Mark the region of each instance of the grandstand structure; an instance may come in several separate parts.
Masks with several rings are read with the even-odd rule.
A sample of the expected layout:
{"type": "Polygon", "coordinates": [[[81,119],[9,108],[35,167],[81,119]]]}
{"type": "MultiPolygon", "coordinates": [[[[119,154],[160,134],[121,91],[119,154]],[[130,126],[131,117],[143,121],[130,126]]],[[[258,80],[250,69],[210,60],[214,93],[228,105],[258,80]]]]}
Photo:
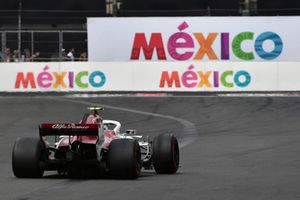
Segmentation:
{"type": "Polygon", "coordinates": [[[91,0],[87,1],[77,0],[50,0],[46,1],[34,0],[11,0],[1,2],[0,13],[0,61],[5,62],[34,61],[63,61],[68,60],[66,55],[71,48],[75,49],[74,53],[76,60],[85,61],[88,54],[87,49],[87,30],[86,21],[87,17],[129,17],[162,16],[264,16],[293,15],[300,15],[300,1],[296,0],[224,0],[140,0],[91,0]]]}

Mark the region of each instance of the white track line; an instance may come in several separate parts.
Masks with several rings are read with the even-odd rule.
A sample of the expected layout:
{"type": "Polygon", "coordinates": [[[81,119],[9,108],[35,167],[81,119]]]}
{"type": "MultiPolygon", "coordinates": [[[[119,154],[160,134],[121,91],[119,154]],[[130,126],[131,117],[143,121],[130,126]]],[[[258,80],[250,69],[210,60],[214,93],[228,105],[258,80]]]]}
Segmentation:
{"type": "Polygon", "coordinates": [[[191,122],[184,119],[179,118],[167,115],[142,111],[137,110],[133,109],[119,107],[108,105],[94,103],[87,101],[77,100],[73,100],[68,98],[46,97],[46,99],[49,99],[59,101],[69,102],[90,106],[102,106],[110,109],[139,114],[163,118],[171,120],[178,122],[184,126],[184,128],[183,133],[184,131],[183,138],[179,141],[179,145],[181,149],[182,148],[189,145],[197,139],[197,130],[194,124],[191,122]]]}

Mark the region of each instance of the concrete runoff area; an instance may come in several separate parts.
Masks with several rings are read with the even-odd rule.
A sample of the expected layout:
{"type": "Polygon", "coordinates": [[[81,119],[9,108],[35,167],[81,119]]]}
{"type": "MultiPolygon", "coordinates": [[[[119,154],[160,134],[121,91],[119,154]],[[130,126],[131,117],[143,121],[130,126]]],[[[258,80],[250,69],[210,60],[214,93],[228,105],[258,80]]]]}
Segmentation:
{"type": "Polygon", "coordinates": [[[300,199],[300,98],[296,97],[151,97],[105,97],[79,98],[52,96],[34,97],[18,96],[20,97],[1,96],[0,104],[0,198],[4,200],[33,200],[44,199],[55,200],[62,199],[66,200],[97,199],[161,199],[165,200],[184,199],[226,199],[230,200],[277,199],[300,199]],[[180,168],[177,174],[171,175],[158,175],[153,171],[143,171],[141,176],[136,180],[88,179],[70,179],[55,172],[46,172],[42,179],[19,179],[14,177],[11,167],[11,157],[14,140],[18,137],[29,136],[38,136],[38,125],[43,122],[79,122],[88,105],[104,105],[105,109],[102,114],[103,118],[119,120],[123,125],[123,131],[127,128],[136,129],[138,134],[154,136],[161,133],[174,133],[181,143],[180,168]]]}

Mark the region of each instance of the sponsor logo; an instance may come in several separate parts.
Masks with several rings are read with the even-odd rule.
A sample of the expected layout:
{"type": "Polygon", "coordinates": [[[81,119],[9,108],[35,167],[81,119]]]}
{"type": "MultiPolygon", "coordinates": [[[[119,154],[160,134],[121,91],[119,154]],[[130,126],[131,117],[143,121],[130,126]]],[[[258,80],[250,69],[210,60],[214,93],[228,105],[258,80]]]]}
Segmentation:
{"type": "Polygon", "coordinates": [[[59,88],[66,89],[71,89],[75,88],[86,89],[93,87],[94,88],[100,88],[104,86],[106,82],[106,77],[104,73],[100,71],[91,71],[93,72],[88,71],[72,72],[73,71],[66,72],[62,71],[61,73],[56,71],[52,72],[48,71],[50,67],[46,65],[43,69],[43,71],[39,73],[31,72],[18,72],[16,76],[15,83],[15,89],[31,88],[33,89],[37,88],[50,89],[48,88],[55,89],[59,88]]]}
{"type": "Polygon", "coordinates": [[[188,23],[184,22],[177,27],[179,31],[169,36],[162,36],[162,33],[151,33],[150,38],[147,39],[145,33],[135,33],[130,58],[132,60],[140,60],[141,53],[143,53],[146,60],[152,60],[154,51],[156,51],[157,59],[160,60],[168,60],[167,53],[171,59],[176,61],[199,60],[203,60],[205,56],[210,60],[230,60],[233,55],[239,59],[245,61],[254,60],[257,56],[264,60],[274,60],[282,53],[283,47],[283,42],[280,36],[276,33],[268,31],[257,34],[249,31],[245,32],[241,32],[235,35],[232,35],[228,32],[211,32],[207,34],[199,32],[189,33],[184,31],[189,27],[188,23]],[[244,43],[250,44],[252,50],[247,50],[242,47],[244,43]],[[263,47],[266,41],[272,42],[270,49],[263,47]],[[215,47],[212,46],[216,43],[220,43],[215,47]],[[168,40],[164,42],[163,38],[168,38],[168,40]],[[216,52],[221,52],[218,56],[216,52]],[[213,49],[218,48],[220,49],[213,49]]]}
{"type": "Polygon", "coordinates": [[[68,127],[64,124],[55,124],[51,126],[53,127],[51,128],[56,129],[65,129],[68,127]]]}
{"type": "Polygon", "coordinates": [[[53,124],[52,127],[54,129],[89,129],[89,126],[80,125],[76,125],[72,123],[73,124],[53,124]]]}
{"type": "Polygon", "coordinates": [[[198,89],[205,88],[244,88],[248,86],[251,82],[251,74],[244,70],[236,71],[231,70],[217,71],[205,71],[199,70],[195,71],[193,65],[188,67],[188,70],[182,73],[178,71],[162,71],[160,81],[159,88],[185,88],[189,89],[198,88],[198,89]]]}

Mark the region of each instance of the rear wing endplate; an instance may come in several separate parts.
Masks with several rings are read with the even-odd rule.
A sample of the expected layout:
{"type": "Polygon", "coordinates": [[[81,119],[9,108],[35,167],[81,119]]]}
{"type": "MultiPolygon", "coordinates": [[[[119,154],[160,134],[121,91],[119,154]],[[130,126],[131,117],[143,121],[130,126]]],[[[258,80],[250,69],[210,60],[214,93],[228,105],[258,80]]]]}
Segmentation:
{"type": "Polygon", "coordinates": [[[85,124],[65,123],[44,123],[39,126],[39,130],[40,136],[59,135],[67,135],[74,136],[72,135],[85,136],[98,136],[99,126],[98,124],[85,124]]]}

